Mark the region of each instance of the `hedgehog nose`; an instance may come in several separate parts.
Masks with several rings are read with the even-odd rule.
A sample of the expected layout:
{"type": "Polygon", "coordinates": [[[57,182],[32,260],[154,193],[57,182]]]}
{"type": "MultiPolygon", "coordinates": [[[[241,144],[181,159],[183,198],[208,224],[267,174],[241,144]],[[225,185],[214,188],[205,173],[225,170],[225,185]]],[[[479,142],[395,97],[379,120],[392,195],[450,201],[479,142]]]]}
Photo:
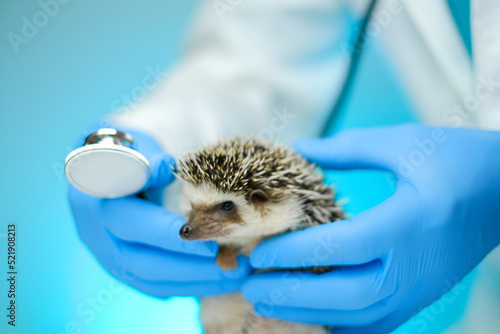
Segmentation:
{"type": "Polygon", "coordinates": [[[188,238],[192,235],[193,231],[192,227],[189,225],[185,225],[181,228],[180,232],[180,236],[184,239],[188,238]]]}

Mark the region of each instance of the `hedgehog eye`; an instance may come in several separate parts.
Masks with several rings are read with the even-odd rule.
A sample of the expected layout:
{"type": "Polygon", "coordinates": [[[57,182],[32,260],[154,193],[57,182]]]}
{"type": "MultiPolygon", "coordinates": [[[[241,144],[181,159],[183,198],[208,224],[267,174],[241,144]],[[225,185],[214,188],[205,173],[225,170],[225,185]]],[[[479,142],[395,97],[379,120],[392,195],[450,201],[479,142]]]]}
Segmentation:
{"type": "Polygon", "coordinates": [[[234,203],[231,201],[226,201],[222,203],[220,207],[222,211],[226,211],[227,212],[232,211],[234,207],[234,203]]]}

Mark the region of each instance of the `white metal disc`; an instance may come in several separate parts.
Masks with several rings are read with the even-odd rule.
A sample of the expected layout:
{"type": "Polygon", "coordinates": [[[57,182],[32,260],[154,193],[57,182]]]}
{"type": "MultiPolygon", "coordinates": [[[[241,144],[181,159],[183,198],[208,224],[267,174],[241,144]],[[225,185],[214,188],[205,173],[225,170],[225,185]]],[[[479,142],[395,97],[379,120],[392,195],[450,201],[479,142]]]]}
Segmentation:
{"type": "Polygon", "coordinates": [[[118,198],[137,193],[146,188],[149,184],[151,176],[151,168],[146,158],[138,152],[130,148],[116,145],[110,145],[94,144],[81,147],[70,153],[66,159],[65,168],[66,175],[71,184],[80,190],[86,193],[97,197],[106,198],[118,198]]]}

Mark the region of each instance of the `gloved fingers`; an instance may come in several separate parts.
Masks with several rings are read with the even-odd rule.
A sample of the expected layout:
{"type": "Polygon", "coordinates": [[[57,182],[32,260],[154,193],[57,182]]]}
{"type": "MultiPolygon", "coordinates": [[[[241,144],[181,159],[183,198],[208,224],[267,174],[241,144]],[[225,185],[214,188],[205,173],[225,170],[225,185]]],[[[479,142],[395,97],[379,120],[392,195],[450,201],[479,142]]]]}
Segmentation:
{"type": "Polygon", "coordinates": [[[307,228],[303,230],[291,232],[268,239],[260,243],[251,253],[250,262],[253,267],[262,269],[275,268],[291,268],[319,266],[357,265],[370,262],[380,258],[385,254],[387,249],[394,242],[394,225],[390,222],[400,222],[407,214],[407,210],[401,202],[407,198],[404,194],[406,187],[397,189],[395,194],[380,204],[347,220],[339,221],[307,228]]]}
{"type": "MultiPolygon", "coordinates": [[[[255,312],[260,316],[280,319],[286,321],[310,324],[318,324],[332,326],[352,326],[356,325],[361,326],[370,324],[385,316],[390,310],[386,307],[387,301],[383,300],[362,310],[338,310],[334,309],[328,310],[308,308],[277,306],[271,303],[256,303],[254,306],[255,312]]],[[[365,333],[373,333],[369,331],[365,333]]]]}
{"type": "Polygon", "coordinates": [[[224,294],[238,291],[245,279],[229,279],[213,281],[198,281],[184,282],[162,281],[150,281],[139,278],[128,272],[122,267],[114,261],[111,256],[95,255],[107,271],[117,279],[133,288],[149,295],[161,298],[166,298],[172,296],[204,296],[224,294]]]}
{"type": "Polygon", "coordinates": [[[366,308],[392,295],[397,289],[396,285],[386,281],[384,277],[384,267],[380,260],[360,266],[339,267],[330,272],[319,275],[309,272],[276,272],[257,274],[251,276],[242,288],[242,295],[251,302],[267,302],[271,301],[277,306],[312,308],[316,309],[359,310],[366,308]]]}
{"type": "Polygon", "coordinates": [[[99,217],[96,217],[96,210],[101,206],[102,199],[88,195],[80,191],[71,185],[70,185],[68,190],[69,202],[72,211],[75,218],[78,233],[83,242],[88,246],[104,244],[100,239],[110,239],[105,233],[99,217]]]}
{"type": "Polygon", "coordinates": [[[142,243],[153,246],[172,251],[211,257],[217,253],[218,245],[214,242],[192,241],[183,241],[178,233],[185,222],[182,217],[167,211],[161,207],[148,201],[133,197],[127,197],[118,199],[104,200],[100,203],[100,208],[102,221],[109,232],[118,238],[126,241],[142,243]]]}
{"type": "Polygon", "coordinates": [[[379,169],[391,171],[397,173],[398,164],[399,164],[398,158],[407,148],[408,143],[406,141],[408,129],[412,126],[406,125],[395,127],[385,127],[365,129],[356,129],[343,131],[329,138],[310,140],[304,140],[296,142],[294,146],[297,151],[310,161],[328,169],[379,169]]]}
{"type": "Polygon", "coordinates": [[[162,188],[168,185],[174,178],[172,169],[175,165],[175,159],[170,155],[164,152],[157,141],[151,136],[142,132],[125,128],[122,131],[129,133],[133,137],[135,148],[139,152],[149,161],[152,171],[152,177],[150,185],[150,188],[162,188]]]}
{"type": "Polygon", "coordinates": [[[139,278],[130,273],[126,273],[124,281],[125,282],[136,289],[147,294],[160,298],[164,298],[172,296],[205,296],[216,295],[235,292],[239,290],[245,279],[229,279],[214,281],[197,281],[183,282],[161,281],[150,281],[139,278]]]}
{"type": "Polygon", "coordinates": [[[201,257],[172,252],[164,251],[157,248],[123,242],[115,240],[117,250],[113,254],[120,266],[132,274],[136,277],[151,281],[178,281],[182,282],[197,281],[213,281],[229,279],[239,279],[248,276],[250,269],[248,265],[248,260],[243,256],[238,257],[238,268],[231,270],[222,270],[216,263],[215,258],[201,257]]]}
{"type": "Polygon", "coordinates": [[[152,170],[152,176],[150,185],[148,189],[155,189],[162,188],[166,186],[171,183],[174,179],[173,171],[173,167],[175,167],[175,160],[172,156],[165,153],[160,152],[153,155],[148,159],[152,170]]]}
{"type": "Polygon", "coordinates": [[[380,254],[376,249],[377,239],[366,234],[365,220],[344,220],[308,228],[303,230],[287,233],[264,241],[255,248],[250,257],[250,262],[253,267],[265,269],[272,268],[295,268],[317,266],[354,265],[365,263],[375,260],[380,254]]]}
{"type": "MultiPolygon", "coordinates": [[[[180,281],[149,281],[138,277],[126,270],[126,268],[117,261],[120,260],[120,253],[118,249],[124,246],[119,246],[119,241],[115,242],[110,236],[99,238],[99,248],[97,249],[94,244],[89,244],[88,246],[104,268],[113,276],[117,279],[144,293],[157,297],[164,298],[175,295],[180,296],[199,296],[216,295],[234,292],[239,290],[246,277],[242,278],[199,281],[188,281],[184,282],[180,281]],[[106,248],[106,252],[101,251],[106,248]]],[[[244,265],[244,259],[242,258],[239,264],[244,265]]],[[[192,275],[197,274],[193,270],[192,275]]]]}

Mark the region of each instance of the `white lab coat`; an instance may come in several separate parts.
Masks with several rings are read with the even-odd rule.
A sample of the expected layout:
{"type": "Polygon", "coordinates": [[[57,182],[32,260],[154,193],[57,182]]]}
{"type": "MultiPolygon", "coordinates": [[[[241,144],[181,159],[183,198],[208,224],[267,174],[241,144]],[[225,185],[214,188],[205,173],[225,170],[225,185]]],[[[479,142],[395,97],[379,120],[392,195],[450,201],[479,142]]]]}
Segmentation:
{"type": "MultiPolygon", "coordinates": [[[[346,0],[342,1],[320,0],[219,0],[205,2],[195,18],[183,58],[161,85],[145,100],[114,116],[116,123],[146,131],[154,136],[163,144],[166,151],[176,155],[211,140],[224,136],[256,133],[264,137],[289,143],[297,139],[317,136],[336,98],[335,92],[339,91],[347,71],[349,60],[339,46],[351,43],[348,39],[351,22],[348,14],[360,18],[367,8],[368,0],[346,0]]],[[[488,24],[499,25],[500,9],[495,0],[472,0],[475,67],[471,64],[447,6],[444,0],[380,0],[375,13],[369,37],[385,47],[423,121],[431,125],[472,126],[500,129],[500,91],[495,91],[472,112],[460,117],[449,111],[452,105],[473,99],[478,77],[488,75],[494,71],[500,79],[500,69],[492,59],[500,59],[500,34],[488,24]]],[[[455,333],[496,333],[500,325],[500,252],[498,248],[481,266],[463,321],[449,331],[455,333]]]]}

